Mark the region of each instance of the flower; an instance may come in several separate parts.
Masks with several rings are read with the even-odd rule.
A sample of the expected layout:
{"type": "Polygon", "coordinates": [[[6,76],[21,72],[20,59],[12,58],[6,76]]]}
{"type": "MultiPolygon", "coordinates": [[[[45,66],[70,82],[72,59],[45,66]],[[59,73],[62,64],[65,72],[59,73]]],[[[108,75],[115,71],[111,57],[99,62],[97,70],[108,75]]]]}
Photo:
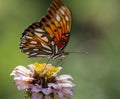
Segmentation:
{"type": "Polygon", "coordinates": [[[14,76],[14,80],[16,87],[17,85],[18,90],[25,90],[26,94],[33,99],[62,99],[64,97],[66,99],[71,99],[71,98],[73,95],[73,87],[75,86],[74,83],[71,82],[72,78],[70,75],[63,75],[57,76],[58,72],[60,72],[61,68],[62,67],[55,67],[50,64],[42,63],[44,64],[35,63],[34,64],[30,64],[28,70],[26,67],[22,66],[18,66],[12,71],[11,76],[14,76]]]}

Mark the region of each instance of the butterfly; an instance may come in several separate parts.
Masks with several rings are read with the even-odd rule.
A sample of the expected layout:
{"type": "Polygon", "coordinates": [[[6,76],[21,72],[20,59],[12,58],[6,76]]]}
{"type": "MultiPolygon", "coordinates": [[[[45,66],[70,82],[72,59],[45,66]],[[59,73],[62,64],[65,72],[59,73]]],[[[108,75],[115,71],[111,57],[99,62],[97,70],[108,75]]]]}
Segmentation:
{"type": "Polygon", "coordinates": [[[41,21],[36,22],[31,25],[26,29],[25,30],[22,34],[20,45],[21,52],[22,52],[28,55],[29,58],[42,57],[42,58],[47,57],[49,59],[56,59],[56,58],[64,56],[69,54],[69,52],[64,52],[64,48],[65,48],[69,40],[70,36],[71,25],[72,21],[71,12],[62,2],[61,0],[53,0],[53,1],[48,9],[46,13],[40,20],[41,21]]]}

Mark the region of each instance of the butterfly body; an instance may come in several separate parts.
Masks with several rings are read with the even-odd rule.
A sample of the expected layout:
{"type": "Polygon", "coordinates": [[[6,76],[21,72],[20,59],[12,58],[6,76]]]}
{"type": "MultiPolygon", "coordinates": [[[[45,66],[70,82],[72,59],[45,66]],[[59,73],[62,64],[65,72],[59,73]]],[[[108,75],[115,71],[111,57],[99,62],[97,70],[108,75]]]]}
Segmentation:
{"type": "Polygon", "coordinates": [[[61,0],[54,0],[51,5],[44,17],[39,21],[34,23],[27,28],[22,34],[20,45],[20,48],[22,52],[26,54],[30,57],[46,57],[52,59],[53,59],[69,54],[66,52],[64,52],[64,48],[65,48],[69,40],[70,35],[71,23],[71,13],[69,9],[65,6],[62,4],[61,0]]]}

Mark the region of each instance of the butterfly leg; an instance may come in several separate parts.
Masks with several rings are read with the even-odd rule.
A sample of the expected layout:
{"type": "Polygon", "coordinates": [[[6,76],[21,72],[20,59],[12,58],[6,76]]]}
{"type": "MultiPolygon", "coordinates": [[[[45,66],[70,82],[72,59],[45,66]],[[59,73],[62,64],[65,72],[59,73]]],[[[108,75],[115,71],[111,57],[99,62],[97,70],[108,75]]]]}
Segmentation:
{"type": "Polygon", "coordinates": [[[57,65],[62,66],[63,64],[63,59],[61,58],[55,61],[55,66],[59,66],[57,65]]]}
{"type": "Polygon", "coordinates": [[[44,71],[46,67],[50,60],[51,59],[48,59],[45,66],[44,67],[44,71]]]}

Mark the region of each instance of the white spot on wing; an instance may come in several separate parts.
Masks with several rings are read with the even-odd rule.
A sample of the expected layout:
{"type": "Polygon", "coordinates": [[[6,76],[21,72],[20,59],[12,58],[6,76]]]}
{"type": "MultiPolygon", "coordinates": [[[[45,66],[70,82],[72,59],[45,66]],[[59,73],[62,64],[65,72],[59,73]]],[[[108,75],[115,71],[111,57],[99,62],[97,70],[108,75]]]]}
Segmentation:
{"type": "Polygon", "coordinates": [[[48,42],[48,38],[46,37],[42,37],[40,38],[46,42],[48,42]]]}
{"type": "Polygon", "coordinates": [[[41,38],[42,34],[41,33],[37,33],[35,32],[36,35],[41,38]]]}
{"type": "Polygon", "coordinates": [[[22,50],[28,50],[30,48],[22,48],[22,50]]]}
{"type": "Polygon", "coordinates": [[[37,28],[34,30],[37,32],[45,32],[43,29],[37,28]]]}
{"type": "Polygon", "coordinates": [[[70,21],[69,20],[68,16],[65,16],[66,21],[70,21]]]}
{"type": "Polygon", "coordinates": [[[30,56],[33,56],[39,54],[37,53],[31,53],[30,56]]]}
{"type": "Polygon", "coordinates": [[[47,50],[43,50],[43,51],[49,53],[53,53],[51,51],[47,50]]]}
{"type": "Polygon", "coordinates": [[[63,15],[65,14],[63,10],[61,8],[60,11],[63,15]]]}
{"type": "Polygon", "coordinates": [[[59,21],[61,20],[59,15],[57,13],[56,15],[56,20],[59,21]]]}
{"type": "Polygon", "coordinates": [[[25,54],[29,55],[31,53],[29,52],[25,52],[25,54]]]}
{"type": "Polygon", "coordinates": [[[44,36],[43,38],[41,33],[34,33],[43,40],[47,42],[48,42],[48,38],[44,36]]]}
{"type": "Polygon", "coordinates": [[[43,55],[39,54],[35,56],[41,57],[45,57],[50,55],[43,55]]]}
{"type": "Polygon", "coordinates": [[[54,41],[51,41],[51,44],[54,45],[55,45],[54,41]]]}
{"type": "Polygon", "coordinates": [[[25,36],[25,38],[30,39],[34,39],[30,36],[25,36]]]}
{"type": "Polygon", "coordinates": [[[31,44],[37,44],[37,42],[35,41],[30,41],[31,44]]]}
{"type": "Polygon", "coordinates": [[[42,46],[50,50],[52,49],[50,47],[45,45],[42,43],[41,44],[42,46]]]}
{"type": "Polygon", "coordinates": [[[32,50],[34,51],[38,51],[40,50],[36,48],[34,49],[32,50]]]}
{"type": "Polygon", "coordinates": [[[58,48],[59,47],[55,46],[55,53],[58,53],[58,48]]]}
{"type": "Polygon", "coordinates": [[[20,45],[20,47],[24,46],[23,41],[20,45]]]}

